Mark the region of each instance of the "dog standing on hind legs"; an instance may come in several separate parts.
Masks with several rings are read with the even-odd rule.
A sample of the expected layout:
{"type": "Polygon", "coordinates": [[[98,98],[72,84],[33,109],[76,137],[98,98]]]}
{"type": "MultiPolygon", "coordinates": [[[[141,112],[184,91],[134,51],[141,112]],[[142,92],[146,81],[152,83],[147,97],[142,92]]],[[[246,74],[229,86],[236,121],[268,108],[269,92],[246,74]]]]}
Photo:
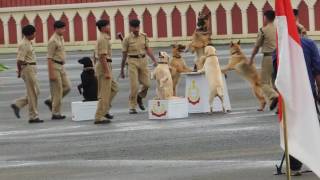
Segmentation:
{"type": "Polygon", "coordinates": [[[224,105],[224,86],[223,79],[220,66],[218,59],[216,55],[216,49],[212,46],[206,46],[205,49],[205,56],[206,58],[203,66],[202,69],[198,70],[198,72],[203,73],[205,73],[206,79],[208,80],[209,88],[209,97],[210,113],[213,113],[213,102],[215,97],[219,97],[221,101],[222,107],[223,112],[226,113],[226,109],[224,105]]]}
{"type": "Polygon", "coordinates": [[[177,94],[177,87],[179,83],[180,79],[181,73],[192,72],[192,69],[187,66],[184,59],[182,58],[181,53],[182,52],[186,49],[186,46],[178,44],[173,44],[172,47],[172,53],[173,57],[170,63],[170,69],[172,77],[173,85],[173,95],[176,96],[177,94]]]}
{"type": "Polygon", "coordinates": [[[242,51],[240,45],[240,41],[236,43],[231,42],[230,46],[230,50],[231,56],[228,65],[222,69],[222,73],[226,74],[229,71],[235,70],[237,73],[250,83],[251,88],[253,93],[259,102],[260,104],[258,111],[263,111],[265,108],[266,104],[266,100],[263,94],[260,77],[256,68],[254,64],[249,66],[248,61],[248,60],[244,53],[242,51]]]}

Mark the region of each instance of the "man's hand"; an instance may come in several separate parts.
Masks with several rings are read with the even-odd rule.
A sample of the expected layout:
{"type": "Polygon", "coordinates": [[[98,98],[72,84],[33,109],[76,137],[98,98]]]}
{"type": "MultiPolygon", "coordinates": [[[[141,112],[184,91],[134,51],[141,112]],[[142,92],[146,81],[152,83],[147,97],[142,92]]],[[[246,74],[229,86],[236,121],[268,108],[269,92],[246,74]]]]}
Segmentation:
{"type": "Polygon", "coordinates": [[[104,75],[106,79],[111,79],[110,73],[105,73],[104,75]]]}
{"type": "Polygon", "coordinates": [[[123,68],[122,68],[120,73],[120,77],[123,79],[125,79],[125,73],[123,68]]]}
{"type": "Polygon", "coordinates": [[[252,66],[254,62],[253,58],[252,60],[251,58],[247,63],[248,65],[252,66]]]}
{"type": "Polygon", "coordinates": [[[49,80],[52,81],[56,81],[57,80],[56,76],[50,73],[49,74],[49,80]]]}
{"type": "Polygon", "coordinates": [[[17,78],[21,78],[21,71],[19,70],[15,71],[17,72],[17,78]]]}
{"type": "Polygon", "coordinates": [[[157,67],[158,63],[156,60],[153,62],[153,67],[157,67]]]}

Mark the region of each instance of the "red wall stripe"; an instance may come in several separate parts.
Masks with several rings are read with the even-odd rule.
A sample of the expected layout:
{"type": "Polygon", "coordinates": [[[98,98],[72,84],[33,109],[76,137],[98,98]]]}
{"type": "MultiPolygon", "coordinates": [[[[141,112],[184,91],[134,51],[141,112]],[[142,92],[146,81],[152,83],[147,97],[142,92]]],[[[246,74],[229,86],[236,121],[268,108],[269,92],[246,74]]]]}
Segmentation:
{"type": "Polygon", "coordinates": [[[4,40],[4,28],[2,20],[0,18],[0,44],[4,44],[5,43],[4,40]]]}
{"type": "Polygon", "coordinates": [[[192,7],[190,6],[192,5],[190,5],[186,13],[187,29],[187,36],[192,36],[196,28],[196,14],[192,7]]]}
{"type": "Polygon", "coordinates": [[[97,40],[97,29],[95,23],[96,25],[96,19],[93,13],[91,11],[87,18],[88,32],[88,39],[89,41],[93,41],[97,40]]]}
{"type": "Polygon", "coordinates": [[[226,15],[226,12],[222,5],[220,4],[216,11],[217,29],[217,34],[220,35],[226,35],[227,33],[226,15]]]}
{"type": "Polygon", "coordinates": [[[44,38],[43,37],[43,24],[42,20],[39,15],[37,15],[34,21],[35,26],[36,30],[36,34],[35,41],[37,43],[42,43],[44,38]]]}
{"type": "Polygon", "coordinates": [[[17,44],[17,30],[16,23],[15,19],[11,16],[8,22],[8,26],[9,38],[9,44],[17,44]]]}
{"type": "Polygon", "coordinates": [[[241,34],[243,33],[242,24],[242,13],[240,8],[236,2],[231,10],[232,20],[232,33],[235,34],[241,34]]]}
{"type": "Polygon", "coordinates": [[[172,12],[172,35],[173,37],[177,37],[182,36],[182,29],[181,25],[182,27],[181,20],[181,14],[179,10],[178,10],[176,6],[172,12]]]}
{"type": "Polygon", "coordinates": [[[74,31],[75,41],[83,41],[83,24],[81,16],[80,17],[79,13],[77,13],[74,18],[74,31]]]}
{"type": "Polygon", "coordinates": [[[163,38],[167,37],[167,23],[166,14],[162,8],[160,8],[158,13],[157,16],[157,24],[158,36],[159,38],[163,38]]]}
{"type": "Polygon", "coordinates": [[[252,2],[251,2],[247,10],[247,15],[248,29],[248,33],[257,33],[258,31],[258,16],[256,7],[254,6],[252,2]]]}
{"type": "Polygon", "coordinates": [[[148,37],[153,37],[153,33],[152,20],[153,22],[152,16],[148,9],[145,9],[144,13],[143,14],[143,25],[144,33],[146,33],[148,37]]]}

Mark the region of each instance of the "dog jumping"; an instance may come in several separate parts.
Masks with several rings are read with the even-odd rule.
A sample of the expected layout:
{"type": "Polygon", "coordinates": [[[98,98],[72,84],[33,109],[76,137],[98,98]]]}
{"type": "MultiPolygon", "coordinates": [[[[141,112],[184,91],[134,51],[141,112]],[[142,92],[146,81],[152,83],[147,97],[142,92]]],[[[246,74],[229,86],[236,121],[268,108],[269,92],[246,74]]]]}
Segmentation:
{"type": "Polygon", "coordinates": [[[263,93],[260,80],[260,76],[257,70],[255,65],[250,65],[248,64],[248,60],[244,53],[242,51],[240,45],[240,41],[236,43],[231,42],[230,46],[230,50],[231,56],[228,65],[222,69],[222,73],[226,74],[229,71],[235,70],[239,75],[249,82],[253,93],[259,102],[260,104],[258,111],[263,111],[265,108],[266,104],[266,100],[264,96],[263,97],[263,93]]]}

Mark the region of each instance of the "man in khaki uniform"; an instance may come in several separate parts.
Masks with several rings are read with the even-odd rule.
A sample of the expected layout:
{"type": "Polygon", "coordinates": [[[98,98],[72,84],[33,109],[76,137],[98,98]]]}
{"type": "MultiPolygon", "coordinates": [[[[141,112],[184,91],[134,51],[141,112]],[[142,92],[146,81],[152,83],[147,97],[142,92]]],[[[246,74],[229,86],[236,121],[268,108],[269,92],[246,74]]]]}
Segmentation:
{"type": "Polygon", "coordinates": [[[20,118],[20,109],[29,104],[29,123],[41,123],[44,121],[39,119],[38,114],[38,96],[40,92],[36,75],[37,71],[36,66],[36,59],[34,50],[32,44],[32,40],[34,39],[36,30],[35,27],[31,25],[26,25],[28,26],[23,27],[22,32],[24,37],[18,48],[17,59],[18,78],[22,77],[25,83],[26,87],[27,95],[18,99],[15,103],[11,105],[17,118],[20,118]]]}
{"type": "Polygon", "coordinates": [[[262,62],[261,73],[261,77],[262,89],[265,96],[269,101],[270,103],[270,110],[274,110],[276,107],[278,103],[278,94],[273,87],[272,77],[273,69],[272,57],[272,53],[276,48],[276,26],[274,25],[275,13],[275,12],[271,10],[264,12],[264,17],[267,24],[266,26],[261,28],[259,31],[257,41],[250,60],[249,64],[253,64],[254,63],[254,59],[260,48],[261,46],[262,48],[263,58],[262,62]]]}
{"type": "Polygon", "coordinates": [[[96,68],[96,74],[98,82],[98,104],[96,113],[95,118],[95,124],[102,124],[111,123],[110,119],[113,119],[113,116],[109,112],[112,101],[118,91],[118,87],[117,83],[113,80],[112,76],[111,44],[109,41],[110,37],[108,34],[110,33],[110,28],[109,21],[105,20],[99,20],[96,24],[100,32],[100,36],[96,43],[96,47],[95,51],[98,57],[96,68]]]}
{"type": "Polygon", "coordinates": [[[61,114],[62,98],[70,92],[70,81],[68,78],[64,68],[65,60],[66,55],[65,54],[64,42],[63,35],[65,31],[65,23],[61,21],[56,21],[54,24],[55,33],[53,34],[48,43],[48,68],[50,84],[51,98],[46,99],[45,103],[52,111],[52,120],[61,120],[67,117],[61,114]]]}
{"type": "Polygon", "coordinates": [[[129,108],[130,108],[129,113],[132,114],[137,114],[136,107],[138,104],[141,110],[146,110],[143,104],[142,99],[146,97],[150,84],[149,72],[148,67],[148,61],[146,57],[146,54],[151,58],[155,65],[158,64],[156,60],[149,45],[149,40],[145,34],[140,32],[140,21],[136,19],[130,21],[130,29],[131,33],[125,37],[122,44],[122,48],[123,54],[121,68],[121,77],[125,79],[124,67],[127,60],[129,72],[130,85],[129,108]],[[139,83],[142,84],[142,88],[140,92],[138,92],[139,87],[139,83]]]}
{"type": "Polygon", "coordinates": [[[299,11],[298,9],[294,9],[293,12],[295,17],[297,28],[298,26],[298,31],[301,35],[305,36],[307,35],[307,31],[305,27],[301,24],[300,25],[299,18],[299,11]]]}

